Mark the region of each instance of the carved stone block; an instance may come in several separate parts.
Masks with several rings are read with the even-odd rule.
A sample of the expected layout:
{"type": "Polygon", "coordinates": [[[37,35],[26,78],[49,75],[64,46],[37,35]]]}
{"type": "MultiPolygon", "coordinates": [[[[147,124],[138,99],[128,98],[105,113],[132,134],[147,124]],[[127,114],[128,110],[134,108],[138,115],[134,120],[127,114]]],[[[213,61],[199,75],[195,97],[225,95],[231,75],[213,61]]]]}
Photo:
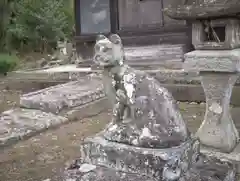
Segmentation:
{"type": "Polygon", "coordinates": [[[76,168],[69,170],[66,171],[64,177],[63,175],[61,181],[158,181],[158,179],[145,175],[128,173],[117,171],[114,169],[109,168],[101,166],[97,166],[80,162],[75,164],[76,168]]]}
{"type": "Polygon", "coordinates": [[[31,137],[50,128],[60,125],[64,123],[68,122],[68,119],[64,117],[55,115],[51,113],[47,113],[39,110],[30,109],[26,109],[16,108],[17,109],[13,109],[3,112],[0,116],[0,148],[5,148],[3,147],[8,146],[18,142],[18,141],[26,139],[31,137]]]}
{"type": "Polygon", "coordinates": [[[178,181],[235,181],[235,167],[229,162],[223,162],[218,159],[214,159],[204,156],[199,153],[199,140],[190,140],[178,147],[174,147],[169,149],[154,149],[142,148],[119,143],[108,141],[103,138],[100,135],[92,138],[87,138],[82,146],[82,156],[81,160],[77,160],[67,169],[62,178],[63,181],[73,180],[80,181],[149,181],[178,181]]]}
{"type": "Polygon", "coordinates": [[[64,110],[70,110],[73,108],[84,105],[91,102],[99,99],[105,96],[102,86],[102,82],[97,79],[91,78],[86,76],[80,80],[54,86],[33,92],[22,95],[20,99],[20,105],[25,108],[32,109],[38,109],[47,112],[51,112],[57,114],[64,110]]]}
{"type": "Polygon", "coordinates": [[[163,171],[172,161],[174,165],[176,162],[176,172],[179,172],[179,176],[185,173],[188,169],[190,165],[192,157],[194,157],[193,152],[194,154],[193,148],[198,149],[198,141],[194,141],[190,140],[177,147],[166,149],[160,149],[142,148],[119,143],[115,142],[109,141],[100,136],[95,137],[86,139],[84,143],[81,147],[81,152],[83,162],[90,163],[94,165],[99,165],[114,169],[120,171],[128,173],[142,174],[147,175],[154,177],[161,178],[163,171]]]}
{"type": "Polygon", "coordinates": [[[239,48],[240,46],[240,38],[239,34],[240,30],[240,21],[237,19],[216,19],[218,20],[202,21],[197,21],[193,22],[192,27],[192,43],[197,50],[217,50],[232,49],[239,48]]]}
{"type": "Polygon", "coordinates": [[[185,55],[185,61],[183,65],[184,70],[187,71],[191,71],[198,72],[203,71],[232,72],[238,72],[240,69],[240,49],[236,49],[234,50],[226,50],[222,51],[218,50],[215,51],[211,50],[202,50],[204,51],[199,50],[193,51],[186,54],[185,55]]]}

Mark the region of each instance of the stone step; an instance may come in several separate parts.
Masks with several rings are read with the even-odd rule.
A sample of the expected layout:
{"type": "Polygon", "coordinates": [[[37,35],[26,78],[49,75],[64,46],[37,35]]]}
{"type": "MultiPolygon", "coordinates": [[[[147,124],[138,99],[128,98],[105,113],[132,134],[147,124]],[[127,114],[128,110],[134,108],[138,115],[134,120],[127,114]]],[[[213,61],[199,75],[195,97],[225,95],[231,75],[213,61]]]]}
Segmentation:
{"type": "Polygon", "coordinates": [[[183,64],[182,59],[170,59],[168,60],[160,60],[162,61],[154,60],[153,61],[149,60],[136,62],[137,61],[131,62],[126,62],[128,65],[134,68],[141,70],[156,70],[161,68],[170,69],[182,69],[183,64]]]}
{"type": "Polygon", "coordinates": [[[101,166],[97,166],[89,164],[83,163],[84,164],[78,163],[80,164],[74,164],[75,168],[66,170],[63,175],[61,180],[62,181],[158,181],[158,179],[154,178],[144,175],[140,174],[136,174],[120,172],[110,168],[108,168],[101,166]]]}
{"type": "Polygon", "coordinates": [[[124,46],[124,50],[126,51],[129,50],[127,51],[139,50],[146,50],[151,51],[151,49],[156,49],[160,52],[162,51],[160,50],[165,51],[173,51],[173,52],[185,50],[186,49],[186,45],[184,44],[156,44],[158,45],[153,45],[137,46],[124,46]],[[144,49],[143,48],[144,46],[144,49]]]}
{"type": "Polygon", "coordinates": [[[100,99],[105,96],[103,89],[101,80],[98,78],[93,78],[90,76],[85,76],[78,80],[79,81],[74,81],[67,83],[54,86],[37,91],[22,95],[20,98],[20,106],[25,108],[32,109],[36,109],[41,110],[45,112],[50,112],[58,115],[61,111],[66,110],[68,111],[76,107],[82,106],[93,101],[100,99]]]}
{"type": "Polygon", "coordinates": [[[130,47],[125,47],[124,52],[125,50],[126,64],[135,67],[139,69],[145,69],[143,70],[150,69],[157,69],[161,68],[176,69],[181,69],[182,67],[183,57],[186,51],[186,46],[182,44],[178,44],[174,45],[165,44],[163,45],[146,46],[130,47]]]}
{"type": "Polygon", "coordinates": [[[186,53],[184,46],[184,45],[179,44],[181,45],[165,45],[147,46],[129,47],[125,47],[124,49],[126,60],[131,61],[137,61],[147,59],[157,60],[162,59],[179,58],[183,58],[184,54],[185,53],[186,53]]]}
{"type": "Polygon", "coordinates": [[[132,34],[128,36],[122,36],[123,45],[130,46],[143,45],[147,45],[160,44],[173,43],[177,44],[179,43],[186,42],[188,38],[185,33],[170,33],[152,34],[153,33],[146,35],[132,35],[132,34]]]}
{"type": "Polygon", "coordinates": [[[44,112],[40,110],[15,108],[17,109],[13,109],[3,112],[0,116],[0,148],[2,148],[13,144],[21,140],[23,140],[33,136],[50,128],[66,123],[68,120],[67,118],[49,113],[44,112]]]}
{"type": "Polygon", "coordinates": [[[103,138],[100,133],[100,135],[92,138],[87,138],[81,147],[81,151],[82,161],[91,164],[105,167],[114,169],[127,173],[140,174],[147,175],[151,177],[160,178],[164,167],[167,162],[171,159],[173,155],[181,157],[187,154],[192,155],[191,145],[197,143],[194,141],[190,141],[183,144],[181,146],[168,149],[162,149],[140,148],[136,147],[109,141],[103,138]]]}
{"type": "MultiPolygon", "coordinates": [[[[124,49],[126,61],[125,61],[128,65],[142,69],[147,70],[153,68],[147,68],[146,66],[150,67],[151,66],[156,68],[154,69],[162,68],[177,69],[181,69],[182,67],[183,57],[184,55],[187,51],[188,50],[185,44],[162,44],[160,45],[138,46],[125,46],[124,49]]],[[[89,66],[89,64],[92,64],[90,60],[86,61],[79,65],[79,66],[83,67],[85,66],[89,66]]]]}

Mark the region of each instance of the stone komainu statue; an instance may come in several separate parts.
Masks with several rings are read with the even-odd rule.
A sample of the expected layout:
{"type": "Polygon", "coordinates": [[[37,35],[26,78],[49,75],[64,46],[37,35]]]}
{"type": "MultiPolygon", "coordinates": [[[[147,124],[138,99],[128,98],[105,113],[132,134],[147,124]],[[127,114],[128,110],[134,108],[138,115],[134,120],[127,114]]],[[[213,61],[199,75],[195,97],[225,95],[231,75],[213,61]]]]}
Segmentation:
{"type": "Polygon", "coordinates": [[[104,133],[104,137],[109,140],[142,147],[157,148],[169,148],[174,146],[178,146],[189,138],[189,133],[182,117],[176,106],[175,101],[169,91],[161,86],[157,80],[142,71],[136,70],[124,64],[124,53],[121,39],[118,35],[114,34],[108,38],[102,35],[99,36],[96,41],[95,50],[94,62],[105,70],[103,72],[104,86],[107,94],[113,105],[113,113],[112,122],[108,126],[104,133]]]}
{"type": "Polygon", "coordinates": [[[69,172],[69,178],[76,180],[80,180],[117,181],[122,180],[131,181],[135,180],[164,181],[235,181],[235,169],[231,164],[207,157],[201,154],[199,150],[199,142],[196,138],[191,138],[182,117],[177,108],[174,100],[170,93],[164,88],[153,78],[144,72],[133,69],[124,64],[124,58],[123,47],[119,35],[112,35],[108,38],[104,36],[99,36],[96,42],[94,61],[104,69],[103,75],[106,92],[113,104],[113,114],[112,121],[104,131],[93,137],[86,139],[84,144],[81,149],[82,153],[82,160],[84,164],[75,162],[73,166],[74,170],[69,172]]]}

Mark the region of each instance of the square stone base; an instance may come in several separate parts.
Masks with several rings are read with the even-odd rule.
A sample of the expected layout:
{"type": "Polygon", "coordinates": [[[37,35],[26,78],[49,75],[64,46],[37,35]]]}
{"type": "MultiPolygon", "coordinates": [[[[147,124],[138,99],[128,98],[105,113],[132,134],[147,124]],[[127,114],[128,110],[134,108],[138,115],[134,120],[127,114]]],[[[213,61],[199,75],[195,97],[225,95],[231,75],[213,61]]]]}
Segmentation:
{"type": "Polygon", "coordinates": [[[240,69],[240,49],[235,49],[233,50],[198,50],[190,52],[184,55],[185,60],[183,65],[183,69],[186,71],[191,71],[197,72],[206,71],[227,72],[238,72],[240,69]]]}
{"type": "MultiPolygon", "coordinates": [[[[199,142],[196,140],[191,140],[178,147],[169,149],[153,149],[141,148],[112,142],[105,140],[101,135],[95,136],[97,137],[88,138],[82,146],[82,159],[74,162],[64,173],[60,180],[65,181],[73,180],[74,181],[154,181],[173,180],[190,181],[227,181],[236,181],[235,172],[235,168],[228,162],[221,161],[215,158],[211,159],[203,155],[199,154],[197,159],[187,160],[192,163],[179,177],[174,177],[179,172],[171,172],[174,167],[171,167],[171,163],[180,157],[185,158],[191,155],[194,153],[199,153],[197,149],[193,149],[199,146],[199,142]]],[[[183,167],[184,162],[180,161],[180,165],[174,165],[178,167],[183,167]]]]}
{"type": "Polygon", "coordinates": [[[97,166],[89,164],[83,163],[77,163],[76,165],[75,163],[75,168],[73,169],[66,170],[64,176],[63,175],[61,181],[158,181],[158,179],[150,177],[145,175],[139,174],[126,173],[118,171],[114,169],[108,168],[101,166],[97,166]]]}
{"type": "MultiPolygon", "coordinates": [[[[187,161],[193,156],[193,147],[197,149],[199,142],[197,141],[190,140],[178,147],[171,148],[167,149],[158,149],[142,148],[114,142],[108,141],[101,136],[97,136],[92,138],[87,138],[81,147],[81,154],[83,162],[95,165],[99,165],[117,170],[123,172],[137,174],[142,174],[147,175],[158,178],[162,178],[161,177],[163,170],[167,163],[171,162],[173,160],[178,160],[184,164],[188,164],[191,160],[187,161]],[[192,145],[195,144],[195,147],[192,145]]],[[[188,165],[183,168],[187,169],[188,165]]]]}
{"type": "MultiPolygon", "coordinates": [[[[57,180],[62,181],[163,181],[163,179],[161,179],[149,176],[141,173],[137,174],[129,173],[118,171],[114,169],[101,166],[91,165],[93,164],[83,163],[79,162],[74,164],[74,168],[70,168],[64,172],[64,174],[57,180]]],[[[207,164],[203,165],[202,165],[196,169],[196,167],[192,169],[190,169],[190,172],[182,177],[181,176],[181,181],[237,181],[237,179],[234,175],[233,176],[234,172],[231,172],[226,178],[226,173],[228,173],[228,171],[225,166],[214,164],[216,165],[207,164]],[[218,166],[214,168],[213,169],[214,166],[218,166]]]]}

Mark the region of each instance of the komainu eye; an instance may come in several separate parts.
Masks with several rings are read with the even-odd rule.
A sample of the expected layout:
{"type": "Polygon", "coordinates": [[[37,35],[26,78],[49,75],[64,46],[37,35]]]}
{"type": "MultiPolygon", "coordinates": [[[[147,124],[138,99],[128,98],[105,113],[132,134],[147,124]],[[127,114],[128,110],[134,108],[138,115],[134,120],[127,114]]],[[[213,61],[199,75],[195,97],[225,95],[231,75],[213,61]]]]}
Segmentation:
{"type": "Polygon", "coordinates": [[[101,48],[97,43],[95,46],[95,51],[98,52],[99,52],[101,48]]]}
{"type": "Polygon", "coordinates": [[[110,49],[107,47],[103,47],[102,50],[102,52],[106,52],[110,49]]]}

